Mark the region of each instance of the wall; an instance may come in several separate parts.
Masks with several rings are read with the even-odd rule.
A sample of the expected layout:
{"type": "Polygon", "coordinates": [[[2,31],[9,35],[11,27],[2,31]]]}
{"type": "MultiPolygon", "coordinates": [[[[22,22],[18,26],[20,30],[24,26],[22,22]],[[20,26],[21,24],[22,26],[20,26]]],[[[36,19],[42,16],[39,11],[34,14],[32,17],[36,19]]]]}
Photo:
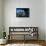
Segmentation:
{"type": "Polygon", "coordinates": [[[4,0],[4,20],[5,32],[6,30],[8,36],[9,32],[9,27],[11,26],[15,27],[14,26],[16,27],[17,26],[34,26],[39,27],[39,39],[45,39],[45,17],[44,13],[45,15],[44,10],[45,12],[44,7],[44,0],[4,0]],[[16,15],[16,8],[30,8],[30,17],[28,18],[17,18],[16,15]]]}
{"type": "Polygon", "coordinates": [[[46,0],[45,1],[45,41],[46,39],[46,0]]]}
{"type": "Polygon", "coordinates": [[[2,0],[0,0],[0,39],[2,36],[2,0]]]}

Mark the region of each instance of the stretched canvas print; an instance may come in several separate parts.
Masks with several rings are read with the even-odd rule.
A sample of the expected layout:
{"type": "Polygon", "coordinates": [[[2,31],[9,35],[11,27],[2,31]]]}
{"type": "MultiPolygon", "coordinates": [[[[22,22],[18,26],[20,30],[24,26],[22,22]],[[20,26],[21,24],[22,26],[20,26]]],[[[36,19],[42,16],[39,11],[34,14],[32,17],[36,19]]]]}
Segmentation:
{"type": "Polygon", "coordinates": [[[16,8],[16,17],[29,17],[29,8],[16,8]]]}

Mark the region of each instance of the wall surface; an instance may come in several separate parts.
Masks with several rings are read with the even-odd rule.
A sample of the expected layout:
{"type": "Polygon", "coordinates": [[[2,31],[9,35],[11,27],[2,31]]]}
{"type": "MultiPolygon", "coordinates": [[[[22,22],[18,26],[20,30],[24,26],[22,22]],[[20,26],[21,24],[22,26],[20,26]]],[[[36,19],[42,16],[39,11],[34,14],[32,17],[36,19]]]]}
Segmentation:
{"type": "Polygon", "coordinates": [[[2,36],[2,0],[0,0],[0,39],[2,36]]]}
{"type": "Polygon", "coordinates": [[[44,0],[4,0],[4,20],[5,32],[6,30],[8,36],[9,32],[9,28],[10,26],[14,27],[19,26],[26,26],[35,27],[33,26],[38,27],[39,27],[39,39],[43,39],[44,41],[45,37],[45,14],[44,10],[45,12],[44,7],[45,9],[44,4],[44,0]],[[17,18],[16,15],[16,8],[30,8],[30,17],[28,18],[17,18]]]}
{"type": "Polygon", "coordinates": [[[46,39],[46,0],[45,1],[45,41],[46,39]]]}

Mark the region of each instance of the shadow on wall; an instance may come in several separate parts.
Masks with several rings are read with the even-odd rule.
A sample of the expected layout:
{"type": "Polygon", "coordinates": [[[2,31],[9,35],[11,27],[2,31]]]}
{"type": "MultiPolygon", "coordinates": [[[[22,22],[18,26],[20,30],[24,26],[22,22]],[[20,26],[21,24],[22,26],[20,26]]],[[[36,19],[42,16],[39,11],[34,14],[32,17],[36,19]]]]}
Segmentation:
{"type": "Polygon", "coordinates": [[[1,30],[0,31],[0,39],[3,38],[3,34],[1,30]]]}

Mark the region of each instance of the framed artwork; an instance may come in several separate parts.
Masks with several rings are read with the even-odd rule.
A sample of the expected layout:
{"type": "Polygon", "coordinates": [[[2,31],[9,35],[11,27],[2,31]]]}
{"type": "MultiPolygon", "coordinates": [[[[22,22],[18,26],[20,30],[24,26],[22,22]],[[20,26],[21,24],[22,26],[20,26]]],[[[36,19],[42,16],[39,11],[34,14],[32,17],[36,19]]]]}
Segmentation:
{"type": "Polygon", "coordinates": [[[16,17],[29,17],[29,8],[16,8],[16,17]]]}

